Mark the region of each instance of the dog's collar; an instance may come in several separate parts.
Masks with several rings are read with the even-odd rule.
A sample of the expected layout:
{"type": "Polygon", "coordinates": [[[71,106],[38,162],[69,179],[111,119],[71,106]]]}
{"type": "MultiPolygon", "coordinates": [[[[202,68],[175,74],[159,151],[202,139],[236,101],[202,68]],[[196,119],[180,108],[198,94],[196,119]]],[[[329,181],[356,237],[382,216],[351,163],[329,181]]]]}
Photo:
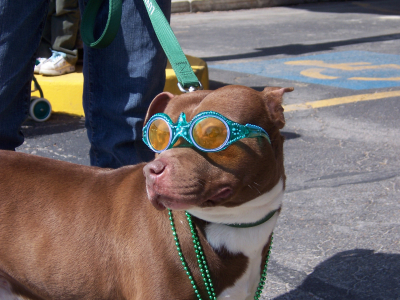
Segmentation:
{"type": "Polygon", "coordinates": [[[271,219],[274,215],[279,209],[273,211],[268,214],[263,218],[255,222],[251,223],[241,223],[227,224],[223,224],[225,225],[236,228],[248,228],[257,226],[262,224],[266,222],[271,219]]]}

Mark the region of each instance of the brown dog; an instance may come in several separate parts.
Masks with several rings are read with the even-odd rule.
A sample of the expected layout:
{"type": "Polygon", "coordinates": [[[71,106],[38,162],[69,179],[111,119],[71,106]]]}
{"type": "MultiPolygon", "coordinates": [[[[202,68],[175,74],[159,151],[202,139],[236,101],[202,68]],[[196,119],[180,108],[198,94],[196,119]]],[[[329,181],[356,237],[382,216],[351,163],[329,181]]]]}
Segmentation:
{"type": "Polygon", "coordinates": [[[185,211],[191,214],[207,263],[217,299],[253,299],[267,255],[271,235],[279,213],[264,218],[272,212],[280,209],[285,182],[283,159],[283,138],[279,131],[285,124],[281,103],[283,94],[293,88],[267,88],[262,92],[239,86],[228,86],[214,91],[199,91],[174,97],[171,93],[162,93],[153,100],[146,117],[146,122],[156,113],[165,112],[175,124],[183,111],[189,121],[203,111],[214,111],[234,122],[259,126],[268,133],[270,141],[264,136],[243,138],[233,142],[225,149],[215,152],[205,152],[187,144],[182,137],[171,148],[158,154],[154,161],[114,170],[83,166],[9,151],[0,151],[0,299],[187,299],[196,299],[195,289],[191,286],[196,285],[202,299],[209,299],[198,264],[185,211]],[[192,279],[188,277],[180,259],[172,232],[168,212],[165,208],[171,208],[182,255],[192,279]],[[250,227],[238,228],[227,225],[240,223],[250,227]],[[258,225],[253,223],[260,220],[266,221],[258,225]]]}

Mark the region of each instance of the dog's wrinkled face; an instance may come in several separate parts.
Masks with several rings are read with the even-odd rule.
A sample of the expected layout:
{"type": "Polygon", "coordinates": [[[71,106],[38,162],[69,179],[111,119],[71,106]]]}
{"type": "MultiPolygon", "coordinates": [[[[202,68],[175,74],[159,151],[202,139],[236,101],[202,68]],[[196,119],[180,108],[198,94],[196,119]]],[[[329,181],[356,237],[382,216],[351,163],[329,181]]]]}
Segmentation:
{"type": "Polygon", "coordinates": [[[242,86],[227,86],[214,91],[199,91],[178,96],[174,96],[169,93],[162,93],[155,98],[149,108],[145,122],[156,113],[162,112],[168,115],[176,123],[179,116],[183,111],[189,121],[200,112],[212,110],[239,124],[251,124],[259,126],[268,132],[271,140],[271,144],[263,137],[242,139],[234,143],[224,150],[217,152],[203,152],[192,147],[178,147],[167,150],[156,155],[156,159],[145,166],[144,171],[148,196],[152,204],[159,210],[167,208],[178,210],[185,210],[195,207],[205,207],[220,206],[231,207],[240,205],[257,197],[273,188],[284,175],[283,164],[283,139],[279,131],[285,124],[282,105],[282,97],[285,92],[290,92],[294,88],[282,88],[270,87],[261,92],[242,86]]]}

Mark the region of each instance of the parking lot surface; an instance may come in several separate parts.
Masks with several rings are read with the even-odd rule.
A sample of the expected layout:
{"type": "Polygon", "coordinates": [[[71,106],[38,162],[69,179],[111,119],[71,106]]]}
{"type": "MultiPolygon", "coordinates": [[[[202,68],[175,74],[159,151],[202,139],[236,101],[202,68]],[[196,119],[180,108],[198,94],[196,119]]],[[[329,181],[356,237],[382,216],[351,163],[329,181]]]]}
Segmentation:
{"type": "MultiPolygon", "coordinates": [[[[400,299],[400,30],[400,0],[334,2],[236,11],[187,14],[173,14],[171,24],[185,53],[202,58],[208,63],[211,89],[230,84],[241,84],[260,90],[267,86],[295,87],[295,91],[285,96],[285,162],[287,181],[284,205],[275,233],[266,287],[262,299],[400,299]]],[[[55,114],[48,122],[40,124],[29,121],[23,126],[27,141],[17,150],[25,152],[87,165],[89,148],[83,118],[55,114]]]]}

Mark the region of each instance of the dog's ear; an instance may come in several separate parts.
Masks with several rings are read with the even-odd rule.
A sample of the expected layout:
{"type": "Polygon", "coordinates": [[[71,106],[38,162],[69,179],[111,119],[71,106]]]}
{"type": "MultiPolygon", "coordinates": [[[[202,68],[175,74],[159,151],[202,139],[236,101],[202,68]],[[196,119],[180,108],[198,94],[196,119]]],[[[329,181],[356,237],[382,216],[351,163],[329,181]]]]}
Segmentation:
{"type": "Polygon", "coordinates": [[[147,111],[146,118],[145,116],[144,124],[146,124],[149,119],[155,114],[164,112],[165,109],[170,100],[174,97],[174,95],[168,92],[163,92],[159,94],[152,100],[152,101],[147,111]]]}
{"type": "Polygon", "coordinates": [[[287,92],[291,92],[295,89],[292,87],[286,88],[270,87],[266,87],[263,91],[264,98],[266,101],[267,106],[269,110],[272,120],[278,129],[282,129],[285,124],[285,120],[283,112],[284,110],[282,106],[283,94],[287,92]]]}

